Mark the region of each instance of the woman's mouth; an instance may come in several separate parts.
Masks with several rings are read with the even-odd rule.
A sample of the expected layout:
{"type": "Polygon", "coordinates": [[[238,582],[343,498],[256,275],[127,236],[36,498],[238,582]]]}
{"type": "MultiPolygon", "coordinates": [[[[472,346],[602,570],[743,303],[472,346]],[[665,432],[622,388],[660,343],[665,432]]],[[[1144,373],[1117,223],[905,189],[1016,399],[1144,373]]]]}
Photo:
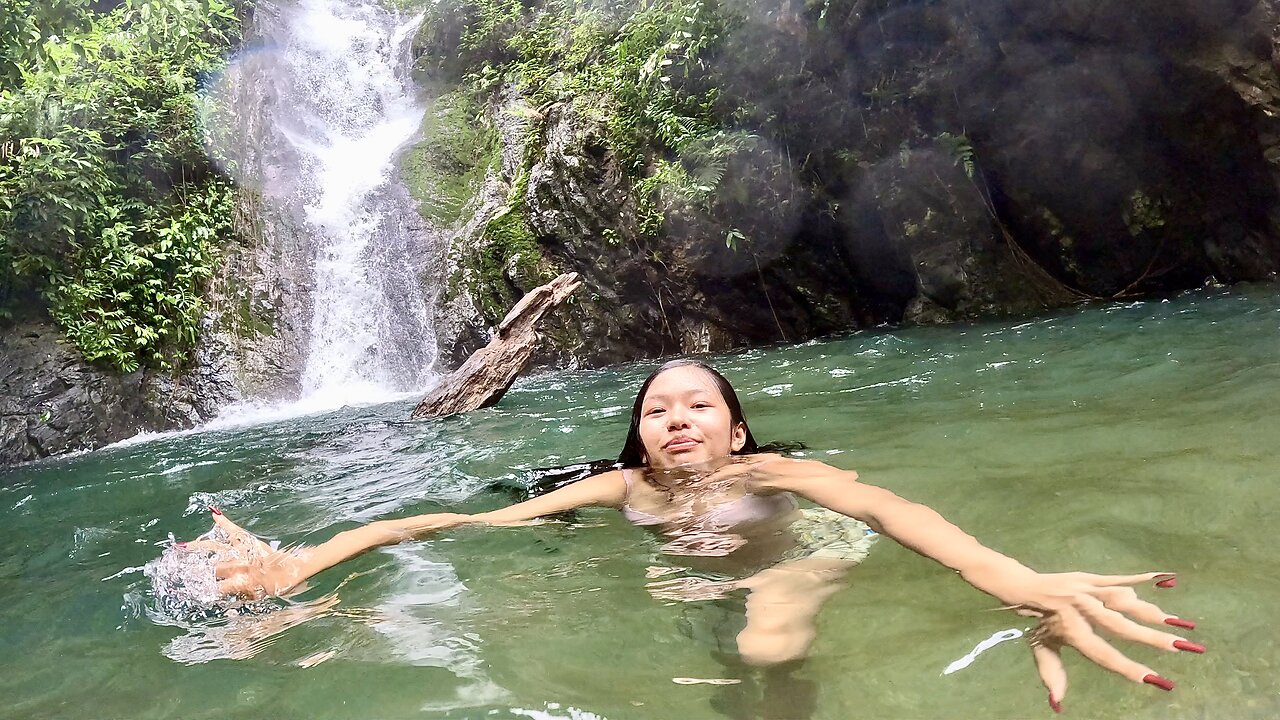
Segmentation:
{"type": "Polygon", "coordinates": [[[676,437],[664,445],[663,449],[669,452],[681,452],[693,449],[699,444],[699,441],[686,437],[676,437]]]}

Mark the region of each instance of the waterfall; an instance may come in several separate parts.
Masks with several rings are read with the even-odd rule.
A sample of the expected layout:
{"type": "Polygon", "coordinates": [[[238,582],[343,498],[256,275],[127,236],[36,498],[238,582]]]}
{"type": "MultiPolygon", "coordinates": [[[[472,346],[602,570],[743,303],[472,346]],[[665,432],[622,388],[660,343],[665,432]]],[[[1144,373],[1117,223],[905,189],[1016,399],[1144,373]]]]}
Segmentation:
{"type": "Polygon", "coordinates": [[[423,16],[405,18],[370,0],[302,0],[289,4],[258,3],[250,46],[231,63],[216,99],[228,121],[210,133],[212,154],[222,159],[238,184],[258,191],[267,207],[264,222],[284,222],[291,227],[270,235],[293,237],[275,249],[273,262],[305,267],[296,305],[297,382],[301,405],[313,408],[379,401],[424,387],[436,354],[435,338],[422,280],[426,259],[423,238],[409,229],[421,224],[409,194],[395,179],[396,157],[419,129],[425,110],[409,77],[409,41],[423,16]]]}

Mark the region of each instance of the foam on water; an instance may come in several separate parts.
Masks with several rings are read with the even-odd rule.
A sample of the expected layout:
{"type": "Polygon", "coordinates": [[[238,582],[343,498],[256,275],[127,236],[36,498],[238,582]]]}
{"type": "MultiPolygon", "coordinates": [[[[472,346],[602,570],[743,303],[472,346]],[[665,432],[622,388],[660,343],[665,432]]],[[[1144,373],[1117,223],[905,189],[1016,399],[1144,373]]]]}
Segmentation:
{"type": "MultiPolygon", "coordinates": [[[[313,416],[320,416],[345,408],[361,408],[406,401],[418,398],[431,388],[431,383],[423,390],[396,391],[370,384],[356,383],[328,392],[309,395],[293,402],[279,403],[260,401],[248,401],[224,407],[215,418],[207,423],[188,429],[165,431],[147,431],[104,446],[100,449],[131,447],[157,441],[178,438],[210,432],[242,429],[313,416]]],[[[178,472],[177,467],[167,472],[178,472]]]]}
{"type": "Polygon", "coordinates": [[[367,407],[417,398],[422,394],[422,390],[396,391],[370,383],[352,383],[323,392],[311,394],[296,401],[282,404],[252,401],[229,406],[221,411],[217,417],[193,431],[205,431],[229,429],[261,425],[296,418],[323,414],[346,407],[367,407]]]}

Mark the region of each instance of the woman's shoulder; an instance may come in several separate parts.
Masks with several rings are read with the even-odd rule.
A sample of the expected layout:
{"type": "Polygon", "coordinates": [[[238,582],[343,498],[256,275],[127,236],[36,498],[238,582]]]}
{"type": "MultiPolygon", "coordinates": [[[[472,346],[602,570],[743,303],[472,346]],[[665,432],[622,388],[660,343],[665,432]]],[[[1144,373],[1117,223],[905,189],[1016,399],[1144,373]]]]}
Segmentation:
{"type": "Polygon", "coordinates": [[[628,468],[615,468],[585,477],[582,482],[591,482],[597,484],[610,484],[629,483],[632,470],[628,468]]]}
{"type": "Polygon", "coordinates": [[[811,471],[822,468],[832,468],[828,465],[820,461],[803,458],[790,457],[777,453],[759,453],[741,456],[739,461],[754,471],[782,472],[787,473],[811,471]]]}
{"type": "Polygon", "coordinates": [[[623,468],[616,468],[598,473],[585,478],[582,482],[616,491],[622,488],[624,496],[632,481],[631,476],[631,469],[623,468]]]}
{"type": "Polygon", "coordinates": [[[574,507],[585,505],[598,505],[616,507],[621,505],[628,493],[622,470],[614,469],[594,474],[568,484],[543,497],[559,494],[575,503],[574,507]]]}
{"type": "Polygon", "coordinates": [[[793,458],[771,453],[743,456],[745,466],[750,469],[749,486],[752,492],[761,493],[799,490],[794,484],[799,481],[819,481],[837,476],[852,479],[857,479],[857,472],[839,469],[820,461],[803,458],[793,458]]]}

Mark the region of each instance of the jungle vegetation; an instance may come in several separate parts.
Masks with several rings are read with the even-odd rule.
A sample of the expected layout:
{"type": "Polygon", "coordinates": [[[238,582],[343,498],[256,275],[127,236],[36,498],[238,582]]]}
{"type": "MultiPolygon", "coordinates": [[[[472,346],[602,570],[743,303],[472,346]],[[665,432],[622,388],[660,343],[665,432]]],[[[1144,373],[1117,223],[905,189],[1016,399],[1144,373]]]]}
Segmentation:
{"type": "Polygon", "coordinates": [[[7,0],[0,19],[0,321],[36,309],[49,312],[87,359],[128,372],[144,366],[172,367],[181,363],[196,341],[202,309],[201,282],[211,274],[219,247],[232,239],[233,190],[205,149],[200,88],[214,77],[240,39],[248,5],[241,0],[7,0]]]}

